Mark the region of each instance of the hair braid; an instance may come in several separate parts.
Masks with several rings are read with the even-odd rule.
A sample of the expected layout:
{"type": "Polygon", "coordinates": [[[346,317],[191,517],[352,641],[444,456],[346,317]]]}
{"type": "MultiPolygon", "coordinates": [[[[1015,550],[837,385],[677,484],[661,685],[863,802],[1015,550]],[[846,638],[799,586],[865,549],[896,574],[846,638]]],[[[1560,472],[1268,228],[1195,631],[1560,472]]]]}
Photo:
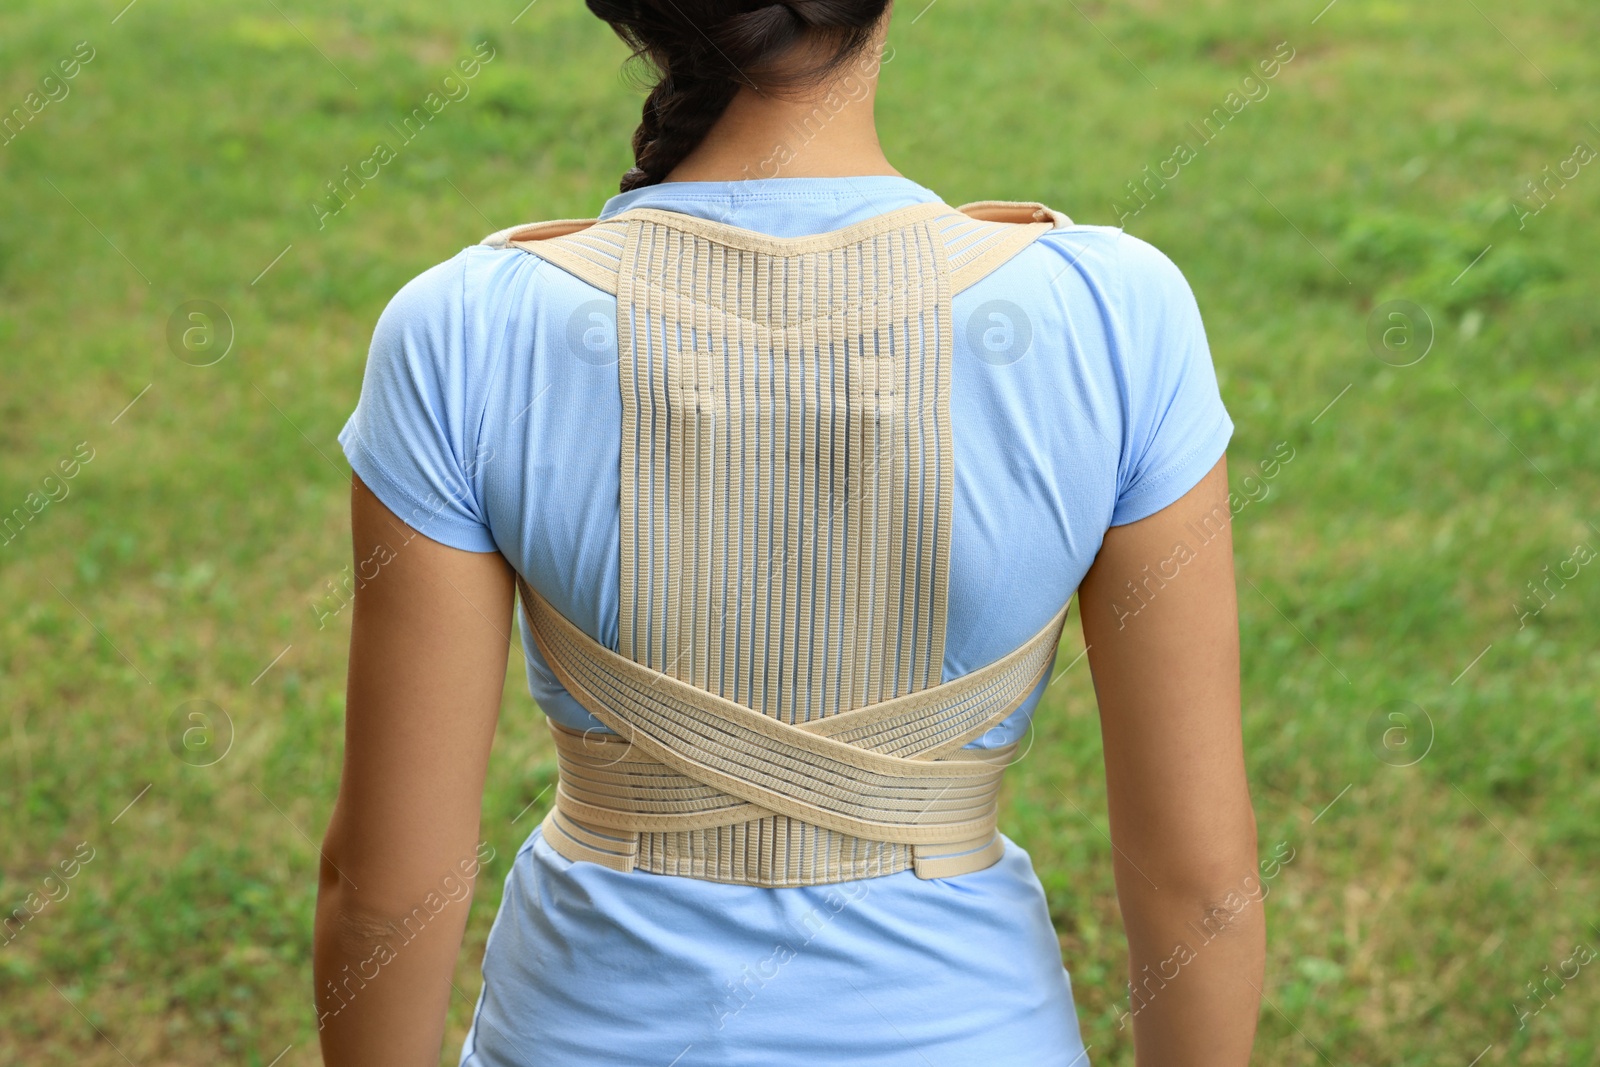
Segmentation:
{"type": "Polygon", "coordinates": [[[865,46],[890,0],[625,0],[588,0],[588,8],[607,23],[633,49],[634,57],[646,59],[659,76],[642,108],[642,120],[631,141],[636,163],[621,179],[622,191],[660,182],[698,146],[730,104],[742,84],[761,92],[775,92],[815,82],[830,73],[865,46]],[[778,63],[803,40],[817,40],[832,46],[820,61],[802,69],[778,72],[778,63]]]}
{"type": "Polygon", "coordinates": [[[698,145],[725,110],[737,91],[738,83],[729,79],[710,80],[678,77],[669,73],[652,89],[644,104],[642,121],[631,141],[637,164],[622,177],[622,191],[658,182],[698,145]]]}

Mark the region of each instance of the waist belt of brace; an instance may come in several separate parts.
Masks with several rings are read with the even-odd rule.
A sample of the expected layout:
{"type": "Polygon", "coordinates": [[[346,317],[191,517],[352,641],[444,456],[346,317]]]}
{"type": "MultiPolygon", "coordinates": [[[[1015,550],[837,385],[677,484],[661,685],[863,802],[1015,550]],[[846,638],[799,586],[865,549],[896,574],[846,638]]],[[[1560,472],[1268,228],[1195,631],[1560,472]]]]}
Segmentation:
{"type": "MultiPolygon", "coordinates": [[[[1007,656],[948,682],[942,680],[954,474],[949,405],[953,297],[1067,218],[1039,204],[989,201],[954,209],[940,202],[916,204],[828,234],[782,239],[677,212],[637,207],[604,220],[565,220],[504,229],[482,243],[523,249],[616,296],[616,348],[622,408],[619,648],[612,651],[571,622],[523,578],[517,582],[531,635],[562,686],[611,732],[573,730],[550,719],[560,770],[554,803],[542,825],[544,839],[568,860],[763,887],[816,884],[913,871],[921,878],[951,877],[995,864],[1005,848],[996,830],[997,792],[1018,746],[965,749],[1022,704],[1050,668],[1066,617],[1066,605],[1007,656]]],[[[1009,304],[979,326],[1007,331],[1009,304]]]]}

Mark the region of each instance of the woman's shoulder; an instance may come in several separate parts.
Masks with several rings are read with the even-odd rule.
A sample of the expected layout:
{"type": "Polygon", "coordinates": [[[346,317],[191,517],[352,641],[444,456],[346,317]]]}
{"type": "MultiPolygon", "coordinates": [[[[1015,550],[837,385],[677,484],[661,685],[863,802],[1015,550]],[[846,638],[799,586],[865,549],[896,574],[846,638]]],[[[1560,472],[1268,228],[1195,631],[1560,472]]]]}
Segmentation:
{"type": "MultiPolygon", "coordinates": [[[[1190,290],[1182,271],[1166,252],[1155,244],[1115,226],[1075,223],[1067,226],[1058,226],[1044,233],[1036,243],[1040,250],[1069,266],[1075,275],[1090,281],[1108,296],[1137,299],[1141,294],[1161,293],[1169,296],[1190,290]]],[[[1056,277],[1065,277],[1068,272],[1064,271],[1056,277]]]]}
{"type": "Polygon", "coordinates": [[[530,285],[539,261],[513,248],[494,248],[479,243],[462,247],[452,255],[424,268],[404,282],[389,300],[383,312],[384,316],[420,322],[445,320],[460,314],[494,292],[494,286],[517,282],[530,285]]]}
{"type": "Polygon", "coordinates": [[[373,338],[391,350],[429,356],[438,371],[458,373],[482,362],[489,350],[482,342],[497,332],[494,325],[526,304],[528,296],[538,284],[539,260],[514,248],[495,248],[473,243],[415,273],[394,292],[378,317],[373,338]]]}
{"type": "Polygon", "coordinates": [[[532,289],[538,264],[517,251],[469,245],[413,274],[389,298],[374,324],[367,360],[366,380],[370,383],[384,381],[433,398],[433,402],[473,409],[481,403],[482,395],[502,349],[495,339],[504,336],[505,319],[532,289]]]}
{"type": "Polygon", "coordinates": [[[1047,286],[1037,297],[1066,314],[1091,314],[1103,321],[1112,335],[1112,358],[1168,360],[1173,344],[1189,346],[1204,333],[1196,295],[1187,276],[1166,251],[1154,243],[1113,226],[1075,224],[1046,231],[1019,261],[1030,266],[1012,278],[1014,292],[1028,292],[1030,286],[1047,286]]]}

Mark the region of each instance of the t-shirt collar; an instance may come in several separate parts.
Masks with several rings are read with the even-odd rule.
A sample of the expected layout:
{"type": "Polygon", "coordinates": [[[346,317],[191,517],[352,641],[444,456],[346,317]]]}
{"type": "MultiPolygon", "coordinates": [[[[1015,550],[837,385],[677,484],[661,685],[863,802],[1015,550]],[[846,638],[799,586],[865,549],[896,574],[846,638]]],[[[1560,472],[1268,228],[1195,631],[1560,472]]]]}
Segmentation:
{"type": "Polygon", "coordinates": [[[732,225],[780,235],[793,228],[818,232],[817,227],[832,228],[918,203],[942,201],[937,193],[901,175],[859,175],[842,177],[785,177],[722,181],[691,181],[659,183],[618,194],[607,200],[598,218],[604,219],[638,206],[677,211],[732,225]]]}

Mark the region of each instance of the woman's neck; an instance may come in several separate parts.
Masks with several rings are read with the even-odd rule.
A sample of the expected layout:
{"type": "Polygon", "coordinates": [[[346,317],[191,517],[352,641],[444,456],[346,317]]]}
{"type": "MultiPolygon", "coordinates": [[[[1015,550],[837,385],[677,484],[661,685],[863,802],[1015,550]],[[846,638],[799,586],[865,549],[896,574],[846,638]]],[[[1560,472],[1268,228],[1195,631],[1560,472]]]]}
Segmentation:
{"type": "Polygon", "coordinates": [[[848,74],[802,100],[761,94],[743,86],[702,142],[665,177],[664,181],[724,181],[782,177],[842,177],[872,175],[900,175],[881,150],[874,115],[877,61],[873,60],[868,77],[852,63],[848,74]]]}

